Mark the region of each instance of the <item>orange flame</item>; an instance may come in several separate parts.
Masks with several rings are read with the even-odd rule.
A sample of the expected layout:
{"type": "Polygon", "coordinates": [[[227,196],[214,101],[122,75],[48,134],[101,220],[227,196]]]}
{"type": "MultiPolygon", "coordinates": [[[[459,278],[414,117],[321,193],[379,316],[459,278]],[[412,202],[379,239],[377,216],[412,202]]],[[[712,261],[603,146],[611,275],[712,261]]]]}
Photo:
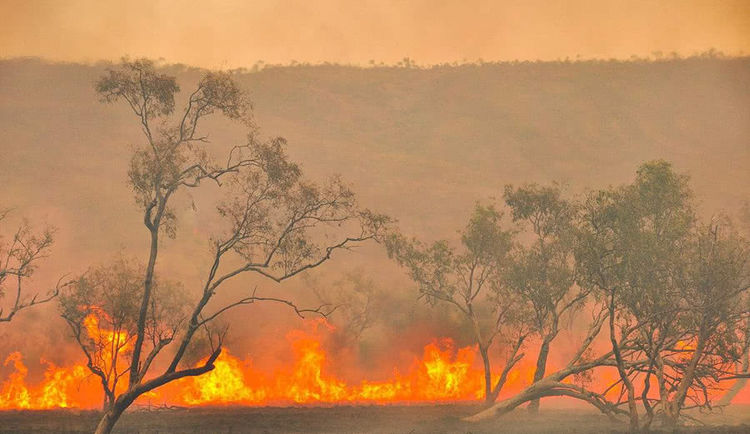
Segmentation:
{"type": "Polygon", "coordinates": [[[390,380],[381,382],[361,381],[359,385],[350,385],[329,372],[330,368],[326,354],[317,338],[300,331],[296,331],[289,334],[295,358],[292,367],[278,369],[271,378],[254,368],[251,361],[242,361],[225,350],[215,363],[215,369],[204,375],[184,380],[177,385],[183,392],[177,403],[189,405],[218,405],[222,404],[253,405],[285,404],[386,403],[395,403],[475,400],[482,396],[483,372],[473,366],[476,353],[475,347],[465,347],[456,351],[451,339],[445,339],[425,345],[423,360],[415,360],[408,374],[403,376],[396,372],[390,380]]]}
{"type": "MultiPolygon", "coordinates": [[[[317,327],[333,328],[323,321],[309,322],[313,331],[294,330],[287,335],[293,357],[290,364],[275,366],[272,371],[259,369],[251,359],[242,360],[225,349],[215,363],[215,369],[201,376],[186,378],[169,384],[142,397],[138,403],[154,402],[176,405],[194,406],[237,405],[254,406],[277,405],[386,404],[398,403],[455,402],[482,399],[484,387],[484,375],[475,345],[457,348],[451,339],[436,339],[424,346],[422,358],[415,357],[403,375],[395,367],[390,378],[380,381],[364,379],[348,382],[336,375],[336,365],[325,349],[317,327]]],[[[94,377],[83,362],[61,368],[42,359],[47,367],[42,382],[31,387],[27,383],[28,371],[19,352],[13,352],[5,359],[3,367],[13,369],[5,381],[0,382],[0,410],[14,409],[94,408],[101,405],[103,396],[98,377],[94,377]]],[[[131,338],[126,332],[115,332],[102,328],[94,316],[85,320],[86,331],[105,347],[101,352],[102,362],[110,365],[114,362],[121,367],[130,348],[131,338]]],[[[534,367],[533,360],[523,360],[509,376],[503,395],[513,394],[530,382],[534,367]]],[[[598,384],[615,375],[611,372],[600,372],[596,380],[598,384]]],[[[748,402],[746,390],[733,401],[748,402]]]]}

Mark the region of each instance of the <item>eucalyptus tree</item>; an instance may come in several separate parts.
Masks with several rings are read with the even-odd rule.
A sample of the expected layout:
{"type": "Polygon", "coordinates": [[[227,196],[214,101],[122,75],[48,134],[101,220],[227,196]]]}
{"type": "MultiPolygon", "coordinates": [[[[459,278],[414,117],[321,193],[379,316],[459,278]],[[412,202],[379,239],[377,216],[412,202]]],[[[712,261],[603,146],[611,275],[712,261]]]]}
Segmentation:
{"type": "MultiPolygon", "coordinates": [[[[747,241],[737,234],[724,219],[715,219],[709,224],[701,224],[695,215],[687,176],[677,174],[668,162],[654,161],[641,165],[632,184],[591,192],[583,203],[575,235],[576,280],[584,292],[591,291],[590,306],[601,306],[579,350],[566,367],[548,374],[517,394],[467,419],[474,421],[502,414],[524,403],[548,396],[567,396],[585,400],[609,415],[628,415],[631,430],[647,429],[658,415],[669,425],[677,424],[682,410],[688,407],[709,407],[722,381],[745,377],[733,370],[748,348],[742,329],[750,313],[745,302],[750,286],[750,252],[747,241]],[[582,374],[589,375],[599,366],[615,366],[619,378],[601,391],[588,390],[563,380],[582,374]],[[606,322],[610,349],[599,356],[587,355],[588,347],[606,322]],[[639,417],[639,403],[647,413],[644,423],[639,417]],[[610,397],[619,387],[619,397],[613,402],[610,397]]],[[[539,285],[529,267],[521,267],[519,283],[539,285]]]]}
{"type": "Polygon", "coordinates": [[[505,288],[500,279],[507,265],[513,241],[513,232],[502,227],[502,214],[492,206],[477,205],[462,233],[460,247],[455,246],[445,239],[429,244],[397,234],[391,235],[386,242],[389,255],[407,270],[412,280],[417,284],[420,295],[429,304],[445,303],[460,313],[471,328],[475,342],[478,346],[484,367],[485,403],[494,402],[505,383],[511,370],[524,355],[520,352],[524,341],[530,332],[523,319],[525,315],[517,297],[505,288]],[[500,337],[508,342],[509,350],[504,367],[497,381],[493,382],[490,350],[500,337]]]}
{"type": "MultiPolygon", "coordinates": [[[[547,297],[546,287],[568,296],[575,302],[581,301],[591,291],[595,315],[581,349],[586,348],[607,322],[611,350],[587,363],[581,363],[580,350],[567,368],[543,376],[512,400],[499,403],[490,411],[476,415],[474,420],[505,412],[522,403],[557,394],[560,385],[552,385],[570,376],[570,369],[583,374],[581,367],[616,366],[622,391],[626,398],[631,429],[639,429],[636,389],[632,377],[643,361],[636,349],[635,334],[647,325],[654,325],[652,312],[660,311],[663,316],[671,301],[670,273],[678,262],[679,243],[686,244],[693,217],[685,178],[674,174],[666,162],[654,162],[640,166],[634,184],[592,192],[581,205],[579,223],[574,231],[573,251],[565,244],[558,244],[557,275],[561,276],[555,286],[545,274],[555,262],[543,261],[543,252],[551,250],[540,235],[535,235],[535,249],[521,257],[516,287],[538,306],[537,328],[555,333],[555,297],[547,297]],[[575,263],[575,272],[568,257],[573,253],[575,263]],[[571,289],[573,276],[579,289],[571,289]]],[[[550,233],[550,223],[562,220],[540,218],[546,214],[529,212],[540,209],[538,196],[545,197],[539,190],[535,196],[523,190],[518,193],[509,188],[509,205],[527,211],[518,215],[530,220],[535,233],[543,235],[550,233]]],[[[610,403],[604,398],[610,388],[600,393],[584,391],[611,412],[619,414],[619,402],[610,403]]],[[[549,190],[546,197],[555,198],[554,190],[549,190]]],[[[567,214],[557,211],[547,215],[567,214]]],[[[567,209],[558,203],[560,209],[567,209]]]]}
{"type": "Polygon", "coordinates": [[[231,308],[261,301],[275,301],[292,306],[299,315],[305,311],[284,297],[261,295],[252,290],[233,301],[208,309],[209,303],[220,289],[241,276],[253,275],[275,282],[281,282],[328,262],[334,253],[379,237],[389,219],[359,206],[351,189],[336,176],[321,185],[305,180],[299,167],[287,158],[284,138],[261,140],[253,133],[249,99],[227,72],[208,72],[203,75],[182,109],[176,110],[175,95],[181,90],[174,77],[160,73],[150,60],[140,59],[135,61],[124,60],[118,68],[110,69],[95,85],[104,103],[124,102],[136,119],[142,133],[143,144],[133,152],[128,175],[130,185],[143,216],[142,221],[149,239],[141,284],[138,288],[137,314],[126,369],[127,385],[111,397],[96,432],[109,433],[123,412],[142,394],[180,378],[200,375],[212,370],[221,352],[225,330],[214,330],[211,322],[231,308]],[[224,226],[210,240],[210,265],[202,281],[185,285],[199,287],[199,297],[193,301],[180,330],[149,341],[149,311],[155,300],[157,260],[163,247],[162,236],[175,237],[178,222],[174,206],[179,193],[197,188],[206,182],[214,183],[224,193],[215,213],[224,226]],[[252,130],[244,144],[215,148],[201,128],[205,119],[216,114],[243,125],[252,130]],[[208,334],[211,347],[203,361],[195,365],[186,365],[186,358],[198,331],[208,334]],[[165,367],[157,370],[159,355],[165,367]],[[210,157],[223,152],[223,159],[210,157]]]}
{"type": "Polygon", "coordinates": [[[738,335],[737,330],[743,327],[749,313],[743,299],[750,289],[750,245],[734,231],[726,219],[719,219],[707,224],[698,226],[693,238],[687,248],[685,265],[681,273],[675,278],[679,293],[674,302],[680,309],[670,320],[676,324],[675,344],[656,355],[656,375],[659,387],[659,403],[667,423],[672,426],[678,422],[683,408],[690,406],[710,408],[712,398],[720,387],[719,383],[724,377],[732,374],[735,364],[742,359],[742,354],[747,351],[745,336],[738,335]]]}
{"type": "Polygon", "coordinates": [[[687,399],[692,405],[706,407],[711,405],[712,390],[741,356],[743,343],[735,333],[748,313],[742,300],[748,288],[747,245],[723,219],[704,225],[696,218],[687,176],[676,173],[668,162],[654,161],[641,165],[632,184],[591,194],[585,205],[579,257],[584,285],[592,286],[607,303],[610,317],[610,340],[629,411],[631,429],[647,428],[659,413],[668,424],[676,424],[687,399]],[[639,400],[646,411],[646,420],[640,424],[637,404],[639,400]],[[638,376],[643,380],[639,396],[635,395],[638,376]],[[652,397],[652,380],[656,380],[657,398],[652,397]]]}
{"type": "MultiPolygon", "coordinates": [[[[683,253],[688,246],[695,219],[687,177],[674,172],[670,164],[664,161],[654,161],[643,164],[637,171],[635,180],[632,184],[591,193],[585,202],[577,257],[581,272],[580,281],[583,286],[594,288],[605,302],[609,313],[609,338],[624,396],[627,401],[631,429],[640,429],[636,391],[633,376],[638,366],[632,363],[643,352],[649,360],[654,361],[662,350],[674,344],[674,324],[671,320],[676,312],[675,302],[678,292],[675,277],[683,263],[683,253]]],[[[648,393],[653,365],[646,370],[643,391],[644,396],[648,393]]],[[[650,416],[652,411],[646,398],[644,404],[650,416]]]]}
{"type": "MultiPolygon", "coordinates": [[[[34,275],[40,262],[49,255],[54,241],[54,228],[46,227],[39,231],[34,229],[28,220],[24,219],[18,224],[13,226],[12,235],[4,237],[0,231],[0,301],[10,294],[10,305],[0,305],[0,322],[10,322],[14,316],[24,309],[51,301],[67,283],[62,283],[62,279],[58,281],[56,286],[40,297],[39,294],[29,295],[28,280],[34,275]]],[[[10,210],[6,209],[0,209],[0,230],[8,222],[10,210]]]]}
{"type": "MultiPolygon", "coordinates": [[[[502,277],[505,284],[527,304],[530,315],[529,321],[533,331],[541,340],[539,348],[533,382],[544,379],[551,344],[561,329],[561,320],[568,318],[583,305],[589,291],[575,285],[576,275],[574,254],[577,205],[562,197],[561,190],[557,185],[545,186],[531,184],[516,188],[510,185],[505,187],[504,198],[514,222],[521,224],[531,238],[529,242],[520,243],[507,270],[502,277]]],[[[530,402],[529,409],[538,413],[539,399],[530,402]]]]}

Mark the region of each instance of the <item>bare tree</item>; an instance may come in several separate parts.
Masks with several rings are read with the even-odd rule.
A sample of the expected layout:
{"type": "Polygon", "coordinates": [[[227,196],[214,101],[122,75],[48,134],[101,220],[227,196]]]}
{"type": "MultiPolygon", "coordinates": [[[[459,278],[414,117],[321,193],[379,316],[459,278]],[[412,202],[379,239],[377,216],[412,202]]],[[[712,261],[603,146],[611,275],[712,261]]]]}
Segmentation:
{"type": "Polygon", "coordinates": [[[421,295],[429,304],[446,303],[459,311],[470,325],[484,365],[485,400],[488,404],[494,402],[505,383],[512,368],[524,356],[520,351],[524,341],[530,332],[523,321],[522,305],[512,293],[506,290],[500,279],[503,269],[507,266],[508,256],[512,247],[512,232],[501,228],[502,215],[494,207],[477,205],[469,222],[461,235],[462,250],[451,247],[448,241],[438,241],[430,245],[398,235],[391,236],[386,243],[390,256],[407,269],[412,279],[418,286],[421,295]],[[493,385],[490,349],[499,338],[505,339],[509,349],[503,370],[497,381],[493,385]]]}
{"type": "Polygon", "coordinates": [[[336,251],[348,249],[379,236],[389,219],[359,207],[351,190],[338,177],[321,186],[303,179],[299,166],[289,161],[284,151],[285,141],[281,137],[262,142],[251,132],[245,145],[232,146],[222,163],[212,159],[207,149],[209,141],[199,128],[205,118],[215,112],[252,127],[249,117],[250,102],[228,73],[210,72],[205,74],[189,97],[183,110],[175,114],[175,94],[180,90],[175,78],[158,73],[151,60],[141,59],[133,61],[124,60],[119,68],[111,70],[97,82],[96,89],[105,102],[125,101],[139,122],[145,143],[133,155],[129,172],[130,183],[143,214],[143,223],[149,235],[148,255],[138,296],[138,312],[127,370],[127,385],[122,392],[115,392],[97,428],[97,433],[109,433],[121,415],[140,395],[180,378],[200,375],[211,370],[222,349],[223,331],[210,330],[211,322],[232,307],[263,301],[276,301],[293,307],[301,315],[304,311],[286,298],[260,295],[254,289],[235,301],[207,310],[210,301],[219,289],[240,276],[250,274],[279,283],[327,262],[336,251]],[[225,223],[224,232],[211,239],[212,260],[200,290],[200,297],[193,302],[184,327],[175,335],[148,342],[148,308],[152,305],[161,234],[175,237],[177,224],[173,204],[177,192],[199,187],[203,181],[213,182],[227,192],[217,214],[225,223]],[[215,343],[206,359],[197,366],[182,366],[196,332],[207,328],[215,343]],[[176,347],[168,357],[165,369],[157,372],[153,363],[166,347],[176,347]]]}
{"type": "MultiPolygon", "coordinates": [[[[42,296],[35,294],[29,296],[27,288],[27,282],[34,274],[40,261],[47,257],[53,244],[54,228],[47,227],[38,232],[34,231],[28,220],[24,219],[17,227],[13,235],[5,239],[0,232],[0,301],[10,293],[12,298],[9,306],[0,305],[0,322],[9,322],[19,312],[24,309],[51,301],[65,284],[60,279],[55,287],[42,296]]],[[[0,208],[0,227],[7,221],[10,210],[0,208]]]]}
{"type": "MultiPolygon", "coordinates": [[[[534,332],[541,340],[533,379],[535,383],[545,377],[550,345],[559,333],[562,320],[570,317],[585,301],[590,291],[575,285],[576,277],[574,260],[576,205],[562,198],[560,189],[557,185],[545,186],[533,184],[515,188],[509,184],[505,189],[504,199],[510,209],[514,222],[523,223],[532,238],[530,242],[520,244],[509,267],[503,276],[503,280],[528,306],[529,320],[534,332]]],[[[529,403],[529,410],[537,414],[539,407],[539,399],[529,403]]]]}

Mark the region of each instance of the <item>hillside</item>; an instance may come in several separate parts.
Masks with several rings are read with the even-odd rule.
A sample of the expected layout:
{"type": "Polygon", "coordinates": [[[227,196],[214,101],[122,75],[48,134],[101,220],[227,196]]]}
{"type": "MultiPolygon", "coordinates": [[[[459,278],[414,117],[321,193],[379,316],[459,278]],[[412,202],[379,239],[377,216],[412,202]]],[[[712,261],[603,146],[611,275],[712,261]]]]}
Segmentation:
{"type": "MultiPolygon", "coordinates": [[[[291,154],[316,179],[336,172],[352,183],[366,205],[396,217],[407,233],[433,238],[454,236],[475,201],[498,196],[504,183],[561,181],[575,192],[629,181],[640,162],[660,157],[672,161],[679,171],[689,173],[703,213],[734,212],[741,201],[750,198],[750,59],[696,58],[653,62],[514,63],[433,67],[429,69],[383,67],[368,69],[333,65],[274,67],[239,74],[238,79],[252,94],[256,119],[263,135],[287,137],[291,154]]],[[[1,205],[13,207],[36,221],[47,220],[60,228],[50,276],[59,271],[79,271],[121,249],[142,248],[145,234],[125,181],[131,145],[139,140],[137,125],[124,107],[100,105],[91,86],[107,65],[54,64],[34,59],[0,60],[0,165],[1,205]]],[[[183,228],[176,242],[191,246],[191,250],[161,258],[165,265],[182,265],[206,249],[206,237],[212,228],[209,213],[195,213],[187,206],[178,210],[183,228]]],[[[340,270],[365,263],[367,273],[387,279],[394,267],[384,261],[382,252],[374,248],[361,251],[353,263],[340,262],[340,270]]],[[[222,123],[207,126],[213,144],[236,143],[245,132],[222,123]]],[[[64,332],[50,323],[42,326],[32,320],[52,308],[20,318],[18,327],[47,327],[47,340],[64,332]]],[[[186,91],[201,73],[196,69],[170,65],[186,91]]],[[[7,345],[29,346],[22,336],[8,334],[7,345]]],[[[191,277],[202,270],[194,265],[182,271],[191,277]]]]}

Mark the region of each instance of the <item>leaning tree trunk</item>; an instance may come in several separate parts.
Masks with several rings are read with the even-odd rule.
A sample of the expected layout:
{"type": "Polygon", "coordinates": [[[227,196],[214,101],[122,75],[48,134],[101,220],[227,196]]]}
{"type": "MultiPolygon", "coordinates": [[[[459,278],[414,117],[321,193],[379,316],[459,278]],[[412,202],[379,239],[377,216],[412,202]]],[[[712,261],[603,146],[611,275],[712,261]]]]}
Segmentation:
{"type": "Polygon", "coordinates": [[[546,389],[540,386],[539,382],[528,387],[524,390],[516,395],[507,399],[501,401],[491,407],[484,410],[472,416],[464,418],[465,421],[476,422],[500,416],[510,412],[519,406],[529,401],[529,400],[541,397],[541,390],[546,389]]]}
{"type": "Polygon", "coordinates": [[[104,413],[94,433],[97,434],[107,434],[111,433],[115,425],[125,410],[130,406],[140,393],[132,390],[116,398],[104,413]]]}
{"type": "Polygon", "coordinates": [[[612,420],[617,420],[615,416],[618,414],[627,414],[627,412],[619,408],[614,404],[607,402],[603,396],[573,385],[560,382],[548,377],[538,382],[531,385],[513,397],[503,400],[484,410],[474,415],[462,419],[469,422],[476,422],[501,416],[513,410],[519,406],[527,402],[545,397],[562,396],[570,397],[585,401],[594,406],[605,414],[612,420]]]}
{"type": "MultiPolygon", "coordinates": [[[[722,397],[719,402],[719,405],[724,406],[731,404],[732,400],[744,389],[748,382],[748,378],[741,378],[736,380],[736,381],[732,386],[722,397]]],[[[743,372],[747,373],[747,369],[743,372]]]]}

